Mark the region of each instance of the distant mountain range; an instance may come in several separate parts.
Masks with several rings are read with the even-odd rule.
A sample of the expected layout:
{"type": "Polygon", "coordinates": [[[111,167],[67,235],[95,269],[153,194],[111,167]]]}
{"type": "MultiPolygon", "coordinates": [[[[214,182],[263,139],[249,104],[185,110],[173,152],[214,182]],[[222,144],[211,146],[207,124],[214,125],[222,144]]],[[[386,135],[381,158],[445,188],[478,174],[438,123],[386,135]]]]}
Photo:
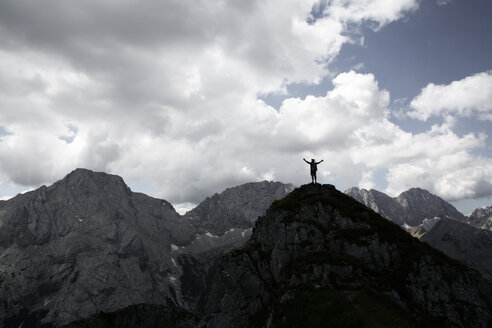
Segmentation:
{"type": "Polygon", "coordinates": [[[278,182],[248,183],[209,197],[191,211],[180,217],[169,202],[131,191],[119,176],[77,169],[58,182],[0,203],[0,327],[247,327],[294,327],[307,317],[311,327],[334,326],[341,322],[364,323],[366,327],[395,326],[430,326],[483,327],[492,318],[489,250],[490,232],[472,226],[487,227],[491,211],[479,211],[466,218],[443,200],[421,189],[412,189],[394,199],[376,191],[364,191],[353,188],[346,192],[370,208],[337,191],[333,186],[307,185],[299,188],[278,182]],[[420,229],[422,240],[479,271],[483,276],[411,237],[402,229],[376,214],[373,210],[400,224],[412,224],[414,230],[420,229]],[[444,218],[427,231],[421,226],[435,217],[444,218]],[[471,237],[463,241],[461,232],[471,237]]]}
{"type": "Polygon", "coordinates": [[[414,188],[402,193],[398,197],[392,198],[379,191],[351,188],[345,192],[354,198],[392,221],[401,225],[414,236],[440,250],[449,256],[466,264],[478,270],[486,279],[492,279],[492,227],[492,206],[476,209],[468,218],[457,211],[453,206],[437,196],[419,188],[414,188]]]}
{"type": "Polygon", "coordinates": [[[345,193],[379,213],[385,217],[400,225],[417,226],[423,223],[425,219],[442,218],[446,218],[462,222],[465,222],[465,216],[461,213],[453,206],[437,196],[423,189],[417,188],[412,188],[402,193],[397,197],[392,198],[381,192],[373,189],[369,190],[361,189],[354,187],[345,191],[345,193]]]}
{"type": "Polygon", "coordinates": [[[263,215],[271,202],[285,196],[294,188],[290,185],[268,182],[252,183],[226,190],[223,194],[208,198],[194,210],[184,216],[180,216],[169,202],[133,192],[128,188],[121,177],[82,169],[77,169],[50,187],[43,187],[0,203],[0,293],[3,305],[0,314],[0,326],[17,328],[24,322],[44,322],[58,325],[88,316],[98,311],[114,311],[133,304],[146,303],[173,305],[183,304],[180,282],[182,270],[177,257],[183,253],[197,254],[202,250],[221,248],[246,242],[257,216],[263,215]]]}

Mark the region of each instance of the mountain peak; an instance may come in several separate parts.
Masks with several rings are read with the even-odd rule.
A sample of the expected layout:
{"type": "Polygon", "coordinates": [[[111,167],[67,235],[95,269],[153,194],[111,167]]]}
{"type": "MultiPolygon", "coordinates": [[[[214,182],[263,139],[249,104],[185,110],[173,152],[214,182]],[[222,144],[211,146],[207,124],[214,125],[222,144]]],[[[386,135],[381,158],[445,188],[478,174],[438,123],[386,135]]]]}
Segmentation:
{"type": "Polygon", "coordinates": [[[97,184],[109,184],[107,183],[115,184],[119,184],[123,185],[127,187],[124,181],[120,176],[106,173],[104,172],[96,172],[88,169],[82,168],[77,168],[64,177],[61,181],[74,186],[80,185],[87,181],[91,181],[97,184]]]}
{"type": "Polygon", "coordinates": [[[64,177],[63,179],[56,182],[47,189],[48,192],[59,192],[63,193],[68,192],[74,196],[91,195],[95,196],[99,195],[104,198],[125,197],[129,196],[132,193],[130,188],[127,186],[122,177],[115,175],[102,172],[95,172],[91,170],[83,168],[77,168],[64,177]]]}
{"type": "Polygon", "coordinates": [[[381,326],[382,321],[391,326],[457,326],[482,327],[491,317],[488,305],[490,298],[479,286],[489,286],[479,274],[412,237],[399,227],[331,185],[309,184],[298,188],[282,199],[275,201],[264,216],[257,221],[251,238],[244,248],[232,252],[221,258],[207,278],[211,283],[200,302],[209,322],[221,323],[220,327],[277,326],[381,326]]]}
{"type": "Polygon", "coordinates": [[[459,221],[464,221],[465,217],[456,208],[439,197],[424,189],[416,187],[403,192],[397,197],[392,198],[381,192],[374,190],[367,191],[363,189],[354,188],[347,189],[345,193],[387,218],[398,224],[403,225],[417,226],[422,223],[424,219],[431,219],[435,217],[453,219],[459,221]]]}
{"type": "Polygon", "coordinates": [[[441,198],[433,194],[427,190],[419,187],[413,187],[401,193],[400,194],[398,197],[402,197],[410,195],[412,196],[425,197],[435,197],[441,199],[441,198]]]}
{"type": "Polygon", "coordinates": [[[350,197],[339,192],[333,185],[329,184],[305,184],[295,189],[289,194],[285,197],[281,199],[274,202],[273,203],[269,210],[281,209],[282,210],[290,210],[293,206],[298,206],[304,203],[309,203],[314,200],[321,201],[329,201],[331,196],[333,196],[345,198],[346,201],[351,202],[357,203],[350,197]]]}
{"type": "Polygon", "coordinates": [[[265,181],[259,182],[251,182],[236,187],[228,188],[221,193],[208,197],[196,207],[184,215],[190,220],[200,233],[210,232],[216,235],[221,235],[232,228],[251,228],[258,217],[264,215],[266,210],[272,202],[285,196],[294,189],[293,185],[279,182],[265,181]],[[200,217],[200,221],[195,219],[200,217]]]}
{"type": "Polygon", "coordinates": [[[92,314],[95,309],[108,311],[139,303],[173,304],[177,302],[173,283],[169,277],[177,274],[178,270],[169,253],[172,244],[180,245],[193,239],[194,233],[188,223],[181,219],[169,203],[138,193],[132,193],[120,176],[82,169],[77,169],[49,187],[43,187],[8,202],[0,212],[0,291],[7,311],[0,312],[0,326],[15,327],[22,326],[22,315],[39,310],[39,320],[59,324],[92,314]]]}

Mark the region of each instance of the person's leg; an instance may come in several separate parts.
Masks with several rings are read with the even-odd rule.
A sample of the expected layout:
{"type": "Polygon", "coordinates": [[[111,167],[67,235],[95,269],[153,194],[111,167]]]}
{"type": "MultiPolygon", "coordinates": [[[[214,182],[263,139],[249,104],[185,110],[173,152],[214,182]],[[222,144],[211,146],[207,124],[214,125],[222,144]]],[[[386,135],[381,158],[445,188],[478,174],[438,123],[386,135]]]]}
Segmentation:
{"type": "Polygon", "coordinates": [[[316,176],[315,172],[311,172],[312,183],[314,184],[316,180],[316,176]]]}
{"type": "Polygon", "coordinates": [[[317,182],[316,172],[315,171],[313,175],[314,181],[315,185],[317,182]]]}

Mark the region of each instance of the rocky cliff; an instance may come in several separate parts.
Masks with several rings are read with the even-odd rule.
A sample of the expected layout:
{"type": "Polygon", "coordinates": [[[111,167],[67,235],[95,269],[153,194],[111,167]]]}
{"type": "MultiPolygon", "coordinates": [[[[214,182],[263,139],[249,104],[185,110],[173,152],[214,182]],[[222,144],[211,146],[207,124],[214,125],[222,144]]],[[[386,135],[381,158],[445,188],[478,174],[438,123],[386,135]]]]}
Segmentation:
{"type": "Polygon", "coordinates": [[[412,237],[396,225],[329,185],[307,185],[299,188],[283,199],[273,203],[266,215],[257,221],[251,238],[243,249],[236,250],[217,260],[208,276],[208,286],[199,303],[199,307],[206,317],[209,327],[360,327],[488,327],[491,323],[491,286],[480,274],[412,237]]]}
{"type": "MultiPolygon", "coordinates": [[[[251,227],[258,216],[263,215],[273,200],[285,196],[293,186],[270,182],[251,183],[227,190],[206,200],[187,216],[179,216],[169,202],[130,191],[121,177],[82,169],[77,169],[55,184],[0,202],[0,316],[0,327],[36,327],[42,323],[59,325],[103,311],[109,313],[137,304],[154,304],[150,307],[130,308],[132,319],[144,313],[163,313],[163,309],[172,309],[176,306],[190,308],[189,300],[197,298],[193,290],[197,280],[187,279],[201,272],[210,266],[215,257],[225,251],[243,244],[251,234],[251,227]],[[188,263],[197,263],[197,258],[203,267],[191,266],[188,263]]],[[[168,319],[174,317],[166,312],[160,317],[168,319]]],[[[125,313],[117,312],[116,319],[125,313]]]]}
{"type": "Polygon", "coordinates": [[[492,230],[492,206],[486,206],[488,207],[478,208],[472,212],[472,213],[468,218],[468,222],[471,226],[482,229],[492,230]]]}
{"type": "Polygon", "coordinates": [[[446,218],[462,222],[465,221],[465,216],[461,213],[453,206],[437,196],[421,188],[412,188],[400,194],[398,197],[392,198],[383,193],[373,189],[369,190],[361,189],[354,187],[347,190],[345,193],[387,218],[400,225],[404,225],[417,226],[423,223],[425,219],[442,218],[446,218]]]}
{"type": "Polygon", "coordinates": [[[78,169],[50,187],[42,187],[35,191],[20,195],[2,204],[0,211],[0,292],[2,296],[0,310],[0,323],[7,327],[17,327],[30,316],[35,316],[40,322],[62,323],[85,317],[100,310],[113,311],[132,304],[149,303],[173,305],[179,303],[172,278],[178,270],[171,257],[171,244],[186,244],[194,238],[194,233],[168,202],[131,192],[120,177],[78,169]]]}

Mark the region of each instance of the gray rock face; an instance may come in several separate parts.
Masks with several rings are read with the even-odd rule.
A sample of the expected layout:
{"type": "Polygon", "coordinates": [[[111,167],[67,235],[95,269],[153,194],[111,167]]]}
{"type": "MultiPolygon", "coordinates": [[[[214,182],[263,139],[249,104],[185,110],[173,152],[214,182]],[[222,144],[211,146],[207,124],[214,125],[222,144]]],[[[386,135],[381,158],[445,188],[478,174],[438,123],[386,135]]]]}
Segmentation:
{"type": "Polygon", "coordinates": [[[396,223],[402,225],[406,224],[412,226],[417,226],[423,223],[425,219],[431,219],[435,217],[442,218],[447,218],[463,222],[466,217],[453,206],[437,196],[423,189],[417,188],[412,188],[402,193],[397,198],[392,198],[381,192],[374,190],[369,191],[353,187],[347,190],[345,193],[396,223]]]}
{"type": "Polygon", "coordinates": [[[492,231],[475,228],[463,223],[447,219],[442,219],[428,232],[419,239],[440,250],[449,256],[466,264],[473,268],[477,269],[482,275],[488,279],[492,279],[492,231]]]}
{"type": "Polygon", "coordinates": [[[223,192],[207,198],[194,209],[184,215],[198,232],[196,239],[187,246],[179,249],[174,254],[182,272],[179,280],[183,299],[186,301],[188,307],[194,309],[201,294],[205,290],[207,272],[214,263],[216,259],[235,248],[242,247],[250,237],[252,228],[258,218],[266,213],[273,201],[283,198],[294,189],[293,185],[276,182],[263,181],[250,183],[227,189],[223,192]]]}
{"type": "Polygon", "coordinates": [[[65,323],[101,311],[113,311],[132,304],[149,303],[170,305],[179,304],[173,284],[169,277],[178,271],[170,256],[171,244],[187,244],[194,238],[194,231],[168,202],[131,192],[120,177],[78,169],[54,185],[23,194],[1,204],[0,213],[0,292],[1,298],[0,322],[7,326],[18,327],[24,319],[21,314],[26,312],[37,313],[42,322],[65,323]]]}
{"type": "Polygon", "coordinates": [[[284,197],[294,189],[293,185],[274,182],[263,181],[261,182],[248,183],[237,187],[227,189],[223,192],[209,197],[185,215],[192,223],[199,233],[204,233],[209,232],[215,235],[221,235],[233,228],[240,228],[244,229],[251,228],[254,224],[258,217],[264,215],[267,209],[273,201],[284,197]]]}
{"type": "Polygon", "coordinates": [[[352,187],[344,192],[358,201],[363,204],[385,217],[390,219],[394,222],[400,224],[404,223],[400,223],[405,216],[404,209],[395,198],[392,198],[385,194],[379,191],[373,189],[369,190],[352,187]]]}
{"type": "Polygon", "coordinates": [[[479,208],[475,209],[472,213],[468,218],[468,223],[472,226],[478,228],[490,230],[492,230],[492,206],[488,206],[488,207],[479,208]]]}
{"type": "Polygon", "coordinates": [[[196,239],[186,246],[179,249],[172,253],[182,271],[179,281],[181,289],[181,294],[188,307],[194,309],[202,292],[204,291],[207,272],[217,258],[232,250],[243,246],[250,237],[252,228],[256,220],[265,213],[272,202],[285,196],[294,189],[293,185],[274,182],[263,181],[249,183],[227,189],[221,193],[209,197],[185,215],[197,233],[196,239]]]}
{"type": "Polygon", "coordinates": [[[251,234],[251,227],[258,216],[264,214],[273,200],[284,196],[293,186],[270,182],[251,183],[227,190],[206,200],[187,216],[179,216],[169,202],[132,192],[118,176],[78,169],[50,187],[44,186],[35,191],[20,195],[8,201],[0,201],[0,315],[0,327],[15,327],[45,323],[57,326],[89,316],[100,311],[113,312],[134,304],[147,303],[165,307],[174,306],[193,308],[203,288],[195,291],[196,282],[189,280],[190,276],[205,280],[206,271],[218,256],[244,244],[251,234]]]}
{"type": "Polygon", "coordinates": [[[456,208],[439,197],[423,189],[417,188],[412,188],[404,192],[397,197],[397,201],[402,207],[405,214],[404,219],[410,225],[422,224],[422,218],[426,219],[435,218],[433,217],[446,218],[462,222],[466,219],[463,214],[459,212],[456,208]]]}
{"type": "MultiPolygon", "coordinates": [[[[394,326],[428,326],[485,327],[490,317],[490,284],[476,273],[412,238],[399,228],[330,186],[310,185],[301,187],[282,200],[293,189],[292,185],[270,182],[251,183],[224,191],[209,198],[185,216],[179,216],[168,202],[132,192],[118,176],[78,169],[57,183],[0,203],[0,327],[59,326],[89,316],[87,321],[72,322],[69,327],[156,326],[161,325],[178,327],[337,326],[344,324],[378,326],[382,321],[394,326]],[[202,311],[203,319],[194,311],[196,307],[202,311]],[[246,246],[237,250],[250,235],[246,246]],[[112,312],[93,316],[98,311],[112,312]]],[[[422,214],[417,205],[420,195],[407,195],[397,209],[381,204],[390,197],[370,191],[364,198],[372,201],[375,210],[395,215],[399,210],[422,214]]]]}
{"type": "Polygon", "coordinates": [[[217,261],[207,277],[208,289],[201,297],[200,308],[206,315],[209,327],[261,327],[382,326],[395,327],[400,326],[417,327],[487,327],[492,317],[490,305],[491,285],[476,272],[453,260],[407,234],[399,227],[329,185],[306,185],[297,189],[285,198],[274,203],[265,216],[259,219],[245,248],[231,252],[217,261]]]}

